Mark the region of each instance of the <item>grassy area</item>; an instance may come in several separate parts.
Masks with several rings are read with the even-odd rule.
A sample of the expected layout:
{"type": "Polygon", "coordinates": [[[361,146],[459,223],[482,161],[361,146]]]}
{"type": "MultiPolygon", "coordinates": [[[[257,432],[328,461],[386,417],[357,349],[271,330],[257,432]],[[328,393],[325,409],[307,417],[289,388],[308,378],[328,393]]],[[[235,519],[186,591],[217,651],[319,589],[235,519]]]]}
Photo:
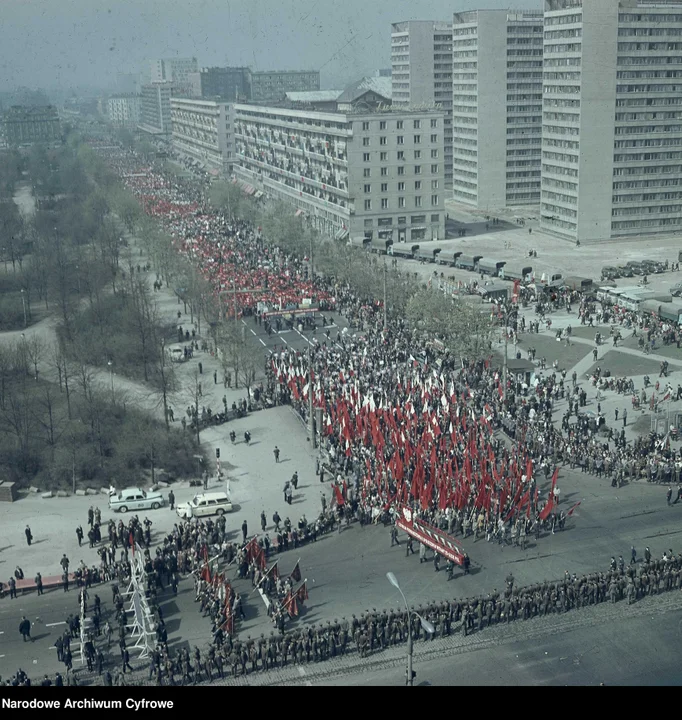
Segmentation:
{"type": "Polygon", "coordinates": [[[197,452],[190,433],[172,428],[168,432],[165,426],[132,408],[113,404],[90,387],[82,388],[75,375],[70,378],[69,391],[21,372],[4,377],[0,393],[0,473],[3,479],[16,482],[21,486],[34,485],[42,489],[71,489],[75,478],[79,486],[101,487],[111,483],[120,486],[138,483],[153,468],[163,468],[174,479],[196,474],[196,463],[192,456],[197,452]]]}

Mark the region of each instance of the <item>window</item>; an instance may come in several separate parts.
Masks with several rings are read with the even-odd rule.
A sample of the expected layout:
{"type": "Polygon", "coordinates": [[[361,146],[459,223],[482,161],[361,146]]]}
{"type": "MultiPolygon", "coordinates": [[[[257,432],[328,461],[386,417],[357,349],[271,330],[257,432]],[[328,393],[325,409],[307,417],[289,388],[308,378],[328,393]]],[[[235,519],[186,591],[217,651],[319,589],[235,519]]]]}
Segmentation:
{"type": "Polygon", "coordinates": [[[433,144],[434,143],[438,142],[438,135],[436,134],[431,134],[430,140],[433,144]]]}
{"type": "Polygon", "coordinates": [[[367,228],[371,228],[373,224],[373,220],[371,218],[369,219],[365,219],[364,222],[364,227],[367,228]]]}
{"type": "Polygon", "coordinates": [[[436,164],[432,164],[431,167],[431,173],[434,174],[438,174],[439,170],[439,166],[436,164]]]}
{"type": "Polygon", "coordinates": [[[364,131],[368,131],[370,128],[370,123],[368,122],[363,122],[362,125],[362,130],[364,131]]]}
{"type": "Polygon", "coordinates": [[[415,181],[415,190],[421,190],[422,184],[422,182],[420,181],[415,181]]]}
{"type": "Polygon", "coordinates": [[[413,125],[414,129],[420,129],[421,127],[421,121],[419,120],[414,120],[414,124],[413,125]]]}
{"type": "Polygon", "coordinates": [[[398,200],[398,207],[401,208],[405,208],[405,198],[403,197],[399,197],[398,200]]]}
{"type": "Polygon", "coordinates": [[[387,192],[388,190],[388,184],[386,183],[382,183],[381,186],[381,192],[387,192]]]}
{"type": "Polygon", "coordinates": [[[405,159],[404,155],[404,151],[398,151],[397,153],[397,157],[398,161],[404,161],[405,159]]]}
{"type": "Polygon", "coordinates": [[[411,223],[414,224],[424,223],[426,220],[425,221],[426,216],[424,215],[418,215],[416,216],[411,216],[411,223]]]}
{"type": "Polygon", "coordinates": [[[422,197],[420,196],[415,196],[415,207],[419,208],[422,207],[422,197]]]}
{"type": "Polygon", "coordinates": [[[370,138],[368,137],[364,137],[363,140],[363,146],[369,146],[370,144],[370,138]]]}
{"type": "Polygon", "coordinates": [[[421,166],[419,165],[415,165],[414,168],[414,174],[417,175],[421,174],[421,166]]]}
{"type": "Polygon", "coordinates": [[[379,218],[378,221],[378,225],[381,226],[391,226],[394,220],[390,217],[387,218],[379,218]]]}
{"type": "Polygon", "coordinates": [[[387,159],[388,153],[384,151],[380,153],[380,160],[383,161],[387,161],[387,159]]]}
{"type": "Polygon", "coordinates": [[[431,188],[434,189],[438,189],[439,187],[439,180],[432,180],[431,183],[431,188]]]}
{"type": "Polygon", "coordinates": [[[399,182],[398,185],[398,191],[402,192],[405,188],[405,183],[403,182],[399,182]]]}
{"type": "Polygon", "coordinates": [[[415,150],[414,153],[414,159],[421,159],[421,150],[415,150]]]}
{"type": "Polygon", "coordinates": [[[386,198],[382,198],[381,201],[381,209],[388,209],[388,199],[386,198]]]}
{"type": "Polygon", "coordinates": [[[431,119],[430,124],[431,128],[436,128],[437,126],[437,119],[431,119]]]}
{"type": "Polygon", "coordinates": [[[437,159],[438,157],[438,150],[436,149],[432,149],[431,152],[431,158],[433,159],[437,159]]]}
{"type": "Polygon", "coordinates": [[[437,195],[432,195],[431,198],[431,202],[432,206],[437,206],[439,202],[439,196],[437,195]]]}
{"type": "Polygon", "coordinates": [[[368,178],[371,176],[371,171],[369,168],[365,168],[363,171],[363,177],[368,178]]]}
{"type": "Polygon", "coordinates": [[[402,120],[398,120],[396,124],[396,128],[399,130],[402,130],[404,126],[404,124],[402,120]]]}
{"type": "Polygon", "coordinates": [[[365,162],[369,162],[370,160],[370,153],[363,153],[363,161],[365,162]]]}
{"type": "Polygon", "coordinates": [[[381,167],[381,176],[386,177],[388,174],[388,168],[386,167],[381,167]]]}
{"type": "Polygon", "coordinates": [[[364,192],[367,193],[371,193],[371,185],[369,184],[365,184],[364,187],[364,192]]]}
{"type": "Polygon", "coordinates": [[[399,216],[398,219],[398,225],[405,225],[407,224],[407,220],[406,216],[399,216]]]}
{"type": "Polygon", "coordinates": [[[421,135],[416,134],[415,136],[414,134],[414,144],[420,144],[421,142],[421,135]]]}
{"type": "Polygon", "coordinates": [[[380,130],[385,130],[387,125],[386,121],[380,121],[380,122],[379,126],[380,130]]]}
{"type": "Polygon", "coordinates": [[[432,214],[431,217],[431,221],[432,223],[436,223],[439,222],[440,217],[439,214],[432,214]]]}
{"type": "Polygon", "coordinates": [[[397,144],[400,145],[404,144],[404,136],[400,135],[402,136],[397,136],[397,144]]]}
{"type": "Polygon", "coordinates": [[[403,166],[398,166],[397,170],[397,174],[400,176],[404,175],[405,173],[405,167],[403,166]]]}
{"type": "Polygon", "coordinates": [[[372,208],[371,200],[368,199],[364,201],[364,209],[367,211],[371,210],[372,208]]]}
{"type": "Polygon", "coordinates": [[[387,139],[385,136],[381,136],[380,139],[380,145],[384,145],[384,147],[387,143],[387,139]]]}

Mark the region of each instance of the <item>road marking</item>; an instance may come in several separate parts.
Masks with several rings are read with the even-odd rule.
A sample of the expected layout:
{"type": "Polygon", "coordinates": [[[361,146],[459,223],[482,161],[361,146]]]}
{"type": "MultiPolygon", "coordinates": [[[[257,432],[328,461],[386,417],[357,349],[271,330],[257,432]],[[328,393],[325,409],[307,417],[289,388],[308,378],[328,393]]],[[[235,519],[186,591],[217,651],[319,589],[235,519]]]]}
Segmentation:
{"type": "MultiPolygon", "coordinates": [[[[300,676],[302,677],[306,677],[306,672],[304,668],[303,667],[299,665],[297,668],[300,676]]],[[[310,686],[312,686],[312,683],[310,681],[306,681],[305,685],[310,686]]]]}
{"type": "Polygon", "coordinates": [[[252,329],[249,331],[255,336],[256,336],[256,332],[252,329]]]}
{"type": "Polygon", "coordinates": [[[46,627],[51,627],[55,626],[64,625],[66,624],[66,621],[60,621],[62,622],[58,622],[46,624],[46,627]]]}
{"type": "Polygon", "coordinates": [[[260,337],[259,340],[264,348],[266,345],[266,344],[260,337]]]}
{"type": "Polygon", "coordinates": [[[5,657],[4,653],[3,655],[0,655],[0,658],[4,658],[5,657]]]}

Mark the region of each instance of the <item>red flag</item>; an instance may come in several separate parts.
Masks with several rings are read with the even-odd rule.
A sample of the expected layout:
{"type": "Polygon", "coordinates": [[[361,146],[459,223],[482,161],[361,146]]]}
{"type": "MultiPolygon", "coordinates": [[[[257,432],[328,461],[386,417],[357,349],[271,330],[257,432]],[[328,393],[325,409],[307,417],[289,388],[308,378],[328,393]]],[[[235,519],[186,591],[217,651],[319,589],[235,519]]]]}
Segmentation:
{"type": "Polygon", "coordinates": [[[342,506],[345,504],[344,498],[339,487],[335,484],[331,487],[333,487],[334,494],[336,501],[337,505],[342,506]]]}
{"type": "Polygon", "coordinates": [[[268,575],[272,574],[272,576],[275,580],[279,579],[278,562],[277,560],[275,563],[266,574],[268,575]]]}
{"type": "Polygon", "coordinates": [[[302,603],[303,601],[308,599],[307,583],[303,583],[303,584],[298,590],[296,594],[297,599],[302,603]]]}
{"type": "Polygon", "coordinates": [[[298,560],[290,576],[294,581],[295,582],[301,582],[300,560],[298,560]]]}
{"type": "Polygon", "coordinates": [[[200,577],[209,584],[211,581],[211,575],[210,570],[208,564],[204,564],[202,568],[200,577]]]}
{"type": "Polygon", "coordinates": [[[567,513],[566,512],[567,517],[570,517],[573,513],[580,505],[582,501],[578,501],[569,509],[567,513]]]}
{"type": "Polygon", "coordinates": [[[551,494],[547,501],[547,502],[542,510],[539,514],[539,519],[544,521],[548,518],[552,511],[554,506],[554,498],[551,494]]]}

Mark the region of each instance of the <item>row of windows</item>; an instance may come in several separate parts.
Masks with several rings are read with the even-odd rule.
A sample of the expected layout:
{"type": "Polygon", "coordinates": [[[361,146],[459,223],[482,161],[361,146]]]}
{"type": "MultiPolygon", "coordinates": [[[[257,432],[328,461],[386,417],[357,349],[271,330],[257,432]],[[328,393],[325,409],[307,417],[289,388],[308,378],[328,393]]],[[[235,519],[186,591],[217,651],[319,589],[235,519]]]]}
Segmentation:
{"type": "Polygon", "coordinates": [[[560,126],[552,125],[543,125],[543,132],[561,135],[567,135],[578,136],[580,131],[579,132],[579,128],[573,127],[560,126]]]}
{"type": "Polygon", "coordinates": [[[571,163],[578,163],[578,156],[564,153],[559,153],[551,151],[542,151],[542,158],[546,160],[552,160],[560,162],[571,163]]]}
{"type": "Polygon", "coordinates": [[[544,40],[550,40],[568,38],[578,38],[582,37],[582,28],[572,28],[570,29],[547,31],[544,32],[544,40]]]}
{"type": "Polygon", "coordinates": [[[682,59],[678,56],[655,56],[651,57],[631,56],[618,56],[617,61],[618,66],[628,65],[645,66],[668,65],[676,65],[681,63],[682,59]]]}
{"type": "Polygon", "coordinates": [[[553,53],[576,52],[581,52],[581,43],[571,43],[569,44],[551,44],[545,45],[544,50],[545,53],[553,53]]]}
{"type": "Polygon", "coordinates": [[[651,202],[663,200],[678,200],[682,199],[682,193],[678,192],[663,192],[659,193],[641,193],[622,195],[613,195],[613,203],[638,202],[651,202]]]}
{"type": "Polygon", "coordinates": [[[543,102],[543,107],[549,107],[580,108],[580,99],[556,99],[544,97],[543,102]]]}
{"type": "MultiPolygon", "coordinates": [[[[412,172],[416,175],[422,174],[422,165],[415,165],[412,172]]],[[[431,174],[438,174],[439,170],[439,165],[435,164],[430,165],[431,174]]],[[[388,177],[388,167],[380,167],[380,173],[382,177],[388,177]]],[[[363,177],[367,178],[371,177],[371,169],[366,167],[363,171],[363,177]]],[[[397,166],[397,175],[405,175],[405,166],[397,166]]],[[[369,155],[368,153],[364,155],[369,155]]]]}
{"type": "Polygon", "coordinates": [[[677,226],[682,224],[682,218],[679,217],[675,218],[663,218],[647,220],[632,220],[628,221],[612,222],[611,226],[614,231],[630,229],[655,228],[666,226],[677,226]]]}
{"type": "Polygon", "coordinates": [[[649,107],[670,106],[676,106],[682,104],[682,97],[662,98],[635,98],[631,97],[626,99],[616,99],[616,107],[636,107],[645,106],[649,107]]]}
{"type": "Polygon", "coordinates": [[[682,77],[682,71],[676,70],[639,70],[635,71],[617,71],[617,79],[635,79],[658,78],[674,79],[677,78],[682,77]]]}
{"type": "Polygon", "coordinates": [[[625,23],[630,22],[649,22],[659,24],[664,22],[677,23],[682,22],[682,15],[650,13],[637,14],[631,13],[619,13],[619,22],[625,23]]]}
{"type": "MultiPolygon", "coordinates": [[[[423,206],[423,201],[422,196],[414,196],[414,207],[419,208],[423,206]]],[[[380,203],[380,209],[385,210],[389,209],[389,202],[388,198],[381,198],[380,203]]],[[[397,207],[400,209],[407,207],[405,197],[397,197],[398,202],[397,207]]],[[[371,199],[366,199],[364,202],[364,211],[371,211],[373,208],[371,199]]],[[[431,206],[438,206],[439,202],[439,195],[431,195],[431,206]]]]}
{"type": "Polygon", "coordinates": [[[662,166],[652,166],[626,167],[614,168],[613,175],[617,176],[648,175],[678,174],[681,169],[679,165],[664,165],[662,166]]]}
{"type": "Polygon", "coordinates": [[[579,147],[579,142],[577,141],[564,140],[549,138],[543,138],[543,147],[554,147],[566,149],[570,149],[578,151],[579,147]]]}
{"type": "Polygon", "coordinates": [[[617,162],[648,161],[675,160],[682,159],[682,153],[678,152],[662,152],[658,153],[647,153],[625,154],[618,154],[614,155],[614,161],[617,162]]]}
{"type": "Polygon", "coordinates": [[[548,15],[544,17],[544,26],[551,26],[567,24],[574,24],[582,22],[582,14],[567,14],[565,15],[552,16],[548,15]]]}
{"type": "Polygon", "coordinates": [[[565,80],[573,82],[579,82],[581,75],[580,71],[573,72],[544,72],[544,80],[565,80]]]}
{"type": "Polygon", "coordinates": [[[622,216],[644,214],[661,214],[676,213],[682,211],[682,205],[657,205],[646,207],[618,208],[612,210],[612,216],[622,216]]]}
{"type": "Polygon", "coordinates": [[[659,119],[678,119],[679,116],[677,112],[643,112],[639,113],[616,113],[616,121],[647,121],[659,119]]]}
{"type": "MultiPolygon", "coordinates": [[[[421,144],[422,140],[422,136],[419,134],[413,136],[413,144],[421,144]]],[[[362,144],[366,147],[371,145],[371,138],[366,136],[362,138],[362,144]]],[[[379,144],[383,146],[387,145],[388,138],[385,136],[379,136],[379,144]]],[[[438,143],[438,134],[431,134],[430,139],[430,143],[438,143]]],[[[400,135],[395,137],[398,145],[404,144],[404,136],[400,135]]]]}
{"type": "MultiPolygon", "coordinates": [[[[671,187],[682,186],[682,179],[678,178],[659,178],[654,180],[639,180],[614,182],[613,186],[615,190],[622,190],[644,188],[671,187]]],[[[680,171],[679,166],[675,168],[676,173],[680,171]]]]}
{"type": "Polygon", "coordinates": [[[571,218],[576,218],[578,213],[574,210],[562,207],[547,203],[545,203],[543,199],[542,207],[543,213],[554,214],[562,215],[571,218]]]}
{"type": "Polygon", "coordinates": [[[562,175],[573,177],[578,177],[578,170],[575,168],[566,168],[566,167],[543,164],[542,167],[542,172],[551,174],[562,175]]]}
{"type": "MultiPolygon", "coordinates": [[[[398,151],[396,154],[397,161],[402,162],[406,162],[405,151],[398,151]]],[[[422,150],[413,150],[413,159],[417,160],[422,159],[422,150]]],[[[388,161],[388,152],[384,151],[380,152],[380,162],[388,161]]],[[[439,153],[438,149],[432,149],[430,152],[431,159],[436,159],[439,157],[439,153]]],[[[363,161],[367,162],[371,160],[371,153],[363,153],[363,161]]]]}
{"type": "Polygon", "coordinates": [[[618,51],[672,51],[682,49],[682,43],[672,42],[654,42],[646,43],[624,42],[618,42],[618,51]]]}
{"type": "MultiPolygon", "coordinates": [[[[380,188],[382,193],[385,193],[389,191],[389,187],[388,183],[381,183],[380,188]]],[[[431,181],[431,189],[439,189],[439,180],[435,179],[431,181]]],[[[397,182],[397,191],[401,192],[405,190],[405,182],[397,182]]],[[[423,184],[421,180],[414,182],[414,190],[421,190],[423,184]]],[[[372,184],[364,184],[364,193],[372,193],[372,184]]]]}
{"type": "MultiPolygon", "coordinates": [[[[422,129],[422,119],[415,119],[413,122],[413,129],[422,129]]],[[[371,121],[362,121],[362,131],[369,131],[371,128],[371,121]]],[[[383,120],[379,122],[379,129],[384,130],[388,129],[388,121],[383,120]]],[[[396,129],[399,130],[404,129],[404,120],[396,120],[396,129]]],[[[430,127],[434,128],[438,127],[438,120],[433,118],[430,121],[430,127]]]]}
{"type": "Polygon", "coordinates": [[[581,57],[570,57],[568,58],[549,58],[544,61],[544,67],[581,66],[581,57]]]}
{"type": "Polygon", "coordinates": [[[549,187],[576,192],[577,190],[577,182],[566,181],[549,178],[543,178],[543,187],[549,187]]]}
{"type": "Polygon", "coordinates": [[[577,197],[572,195],[568,195],[561,193],[557,193],[550,191],[545,190],[543,186],[542,193],[543,199],[558,202],[560,202],[573,205],[577,205],[577,197]]]}
{"type": "MultiPolygon", "coordinates": [[[[624,148],[651,147],[674,147],[682,145],[682,138],[660,138],[656,139],[620,140],[615,142],[614,147],[623,149],[624,148]]],[[[678,132],[680,131],[678,127],[678,132]]]]}
{"type": "Polygon", "coordinates": [[[542,91],[546,94],[580,94],[580,85],[576,84],[577,85],[545,86],[542,91]]]}

